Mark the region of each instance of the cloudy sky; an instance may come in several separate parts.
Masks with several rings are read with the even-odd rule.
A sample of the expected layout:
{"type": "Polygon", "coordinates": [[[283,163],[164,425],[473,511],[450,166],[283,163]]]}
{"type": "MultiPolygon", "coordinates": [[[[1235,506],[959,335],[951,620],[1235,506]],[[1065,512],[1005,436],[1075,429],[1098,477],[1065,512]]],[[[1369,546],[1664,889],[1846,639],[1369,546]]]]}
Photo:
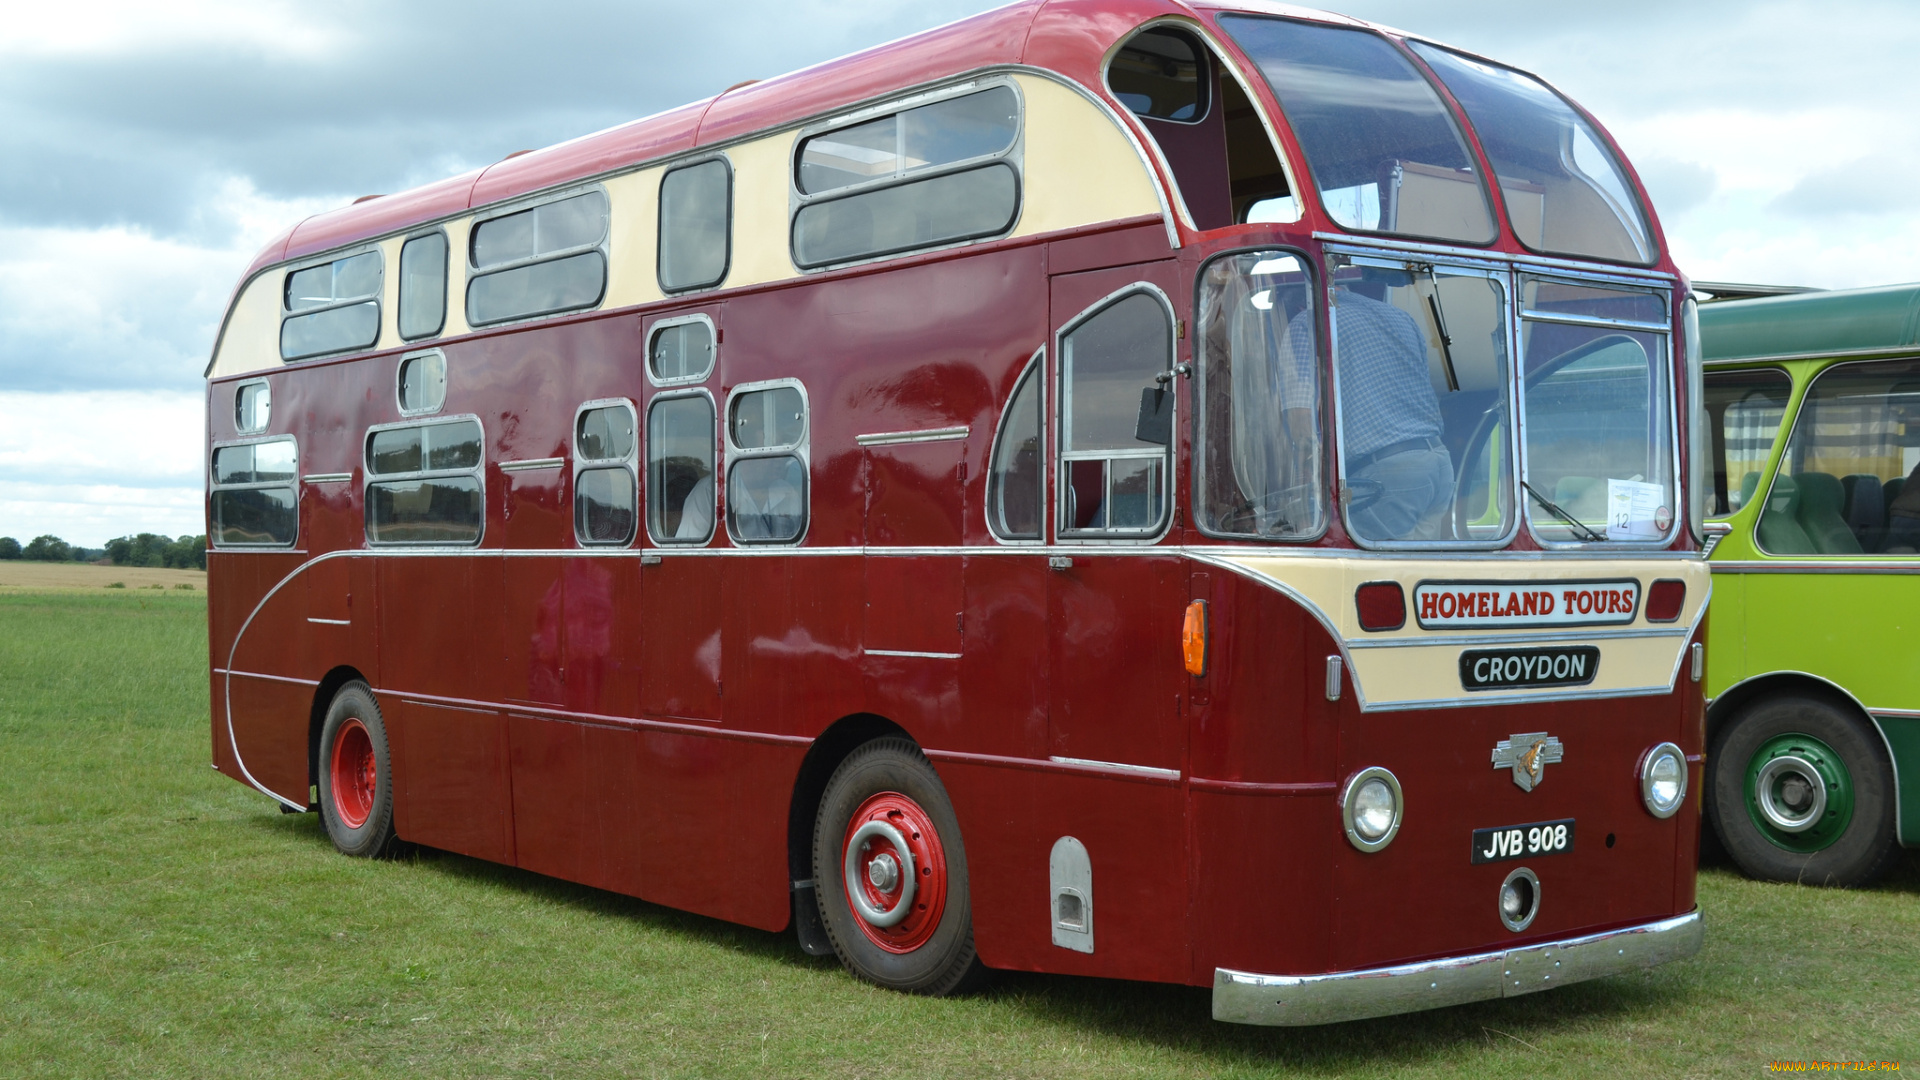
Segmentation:
{"type": "MultiPolygon", "coordinates": [[[[47,4],[0,0],[0,535],[55,534],[91,547],[132,531],[200,532],[201,376],[232,283],[264,242],[298,219],[368,193],[390,192],[709,95],[741,80],[780,73],[992,7],[973,0],[599,0],[279,3],[273,0],[47,4]]],[[[1920,5],[1843,0],[1818,3],[1616,0],[1604,5],[1545,5],[1533,0],[1351,0],[1336,9],[1435,37],[1539,72],[1597,113],[1649,182],[1677,259],[1694,278],[1843,287],[1920,279],[1919,112],[1920,5]]]]}

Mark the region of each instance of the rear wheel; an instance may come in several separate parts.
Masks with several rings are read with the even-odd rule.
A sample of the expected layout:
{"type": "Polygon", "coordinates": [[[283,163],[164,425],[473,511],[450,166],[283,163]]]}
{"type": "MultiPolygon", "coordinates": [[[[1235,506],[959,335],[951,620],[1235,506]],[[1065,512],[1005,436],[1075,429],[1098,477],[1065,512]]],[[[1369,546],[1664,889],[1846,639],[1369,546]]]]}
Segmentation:
{"type": "Polygon", "coordinates": [[[392,823],[393,798],[388,737],[378,707],[368,686],[357,681],[344,684],[332,701],[321,733],[318,789],[322,818],[330,838],[342,853],[359,857],[376,857],[390,852],[396,844],[392,823]]]}
{"type": "Polygon", "coordinates": [[[1896,858],[1894,785],[1891,766],[1880,738],[1864,721],[1812,696],[1782,695],[1751,704],[1718,732],[1710,759],[1712,782],[1710,810],[1717,835],[1730,857],[1749,877],[1848,887],[1868,884],[1882,875],[1896,858]]]}
{"type": "Polygon", "coordinates": [[[813,872],[822,921],[838,956],[850,972],[877,985],[914,993],[946,995],[972,988],[985,974],[975,952],[971,927],[967,864],[956,819],[939,777],[912,741],[887,737],[859,747],[836,769],[823,795],[814,830],[813,872]]]}

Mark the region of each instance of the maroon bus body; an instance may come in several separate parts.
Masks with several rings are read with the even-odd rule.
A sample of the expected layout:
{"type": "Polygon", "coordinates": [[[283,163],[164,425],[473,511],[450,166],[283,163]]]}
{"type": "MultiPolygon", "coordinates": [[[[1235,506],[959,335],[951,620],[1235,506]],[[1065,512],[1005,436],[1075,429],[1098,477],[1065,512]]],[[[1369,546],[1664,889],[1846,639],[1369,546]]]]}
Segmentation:
{"type": "MultiPolygon", "coordinates": [[[[1003,408],[1028,361],[1073,316],[1126,284],[1153,282],[1192,327],[1197,268],[1218,251],[1284,246],[1315,254],[1337,225],[1308,197],[1299,222],[1198,231],[1154,217],[917,254],[776,283],[497,328],[439,341],[452,371],[444,413],[478,415],[486,437],[486,521],[479,552],[369,549],[362,528],[362,446],[367,427],[400,419],[392,391],[402,348],[268,371],[275,414],[300,435],[301,473],[352,473],[353,484],[303,485],[296,549],[209,553],[214,766],[233,778],[304,796],[315,782],[319,723],[336,688],[353,677],[373,686],[390,732],[396,831],[401,838],[776,932],[792,923],[792,883],[809,876],[814,806],[839,756],[873,734],[904,731],[936,767],[963,829],[978,955],[990,967],[1209,985],[1218,969],[1317,974],[1494,950],[1693,911],[1697,826],[1691,797],[1676,823],[1651,817],[1621,775],[1651,742],[1677,742],[1698,785],[1703,709],[1699,684],[1680,678],[1667,696],[1365,713],[1353,692],[1328,700],[1325,662],[1342,644],[1287,594],[1182,550],[1226,543],[1196,530],[1184,481],[1167,536],[1123,555],[1052,566],[1045,546],[1008,554],[986,528],[986,456],[1003,408]],[[722,343],[706,389],[802,376],[811,402],[810,522],[800,548],[744,556],[720,528],[707,557],[645,561],[647,531],[619,551],[579,549],[567,469],[503,475],[499,461],[567,456],[578,403],[625,396],[646,415],[645,333],[658,319],[706,314],[722,343]],[[1478,826],[1579,816],[1581,853],[1554,867],[1552,901],[1521,936],[1504,930],[1491,911],[1502,866],[1468,865],[1465,838],[1478,826]],[[1429,792],[1387,851],[1356,852],[1339,829],[1338,783],[1357,768],[1389,760],[1405,789],[1429,792]],[[1048,851],[1067,832],[1091,851],[1100,891],[1098,952],[1062,950],[1049,941],[1048,851]],[[1531,794],[1486,762],[1487,749],[1515,732],[1578,730],[1591,768],[1562,768],[1531,794]],[[1193,678],[1182,667],[1180,619],[1191,598],[1209,603],[1208,672],[1193,678]],[[967,427],[955,441],[859,445],[857,435],[967,427]],[[1133,772],[1058,761],[1131,762],[1133,772]]],[[[419,189],[308,219],[266,248],[248,273],[474,207],[994,64],[1046,68],[1105,96],[1100,64],[1113,43],[1153,17],[1215,18],[1212,8],[1163,0],[1036,0],[419,189]]],[[[235,377],[209,383],[209,443],[238,438],[229,404],[235,377]]],[[[1181,410],[1175,476],[1191,476],[1190,418],[1181,410]]],[[[1354,548],[1336,515],[1322,539],[1295,547],[1354,548]]],[[[1505,229],[1488,254],[1525,253],[1505,229]]],[[[1282,153],[1305,160],[1282,122],[1282,153]]],[[[1509,550],[1538,550],[1523,528],[1509,550]]]]}

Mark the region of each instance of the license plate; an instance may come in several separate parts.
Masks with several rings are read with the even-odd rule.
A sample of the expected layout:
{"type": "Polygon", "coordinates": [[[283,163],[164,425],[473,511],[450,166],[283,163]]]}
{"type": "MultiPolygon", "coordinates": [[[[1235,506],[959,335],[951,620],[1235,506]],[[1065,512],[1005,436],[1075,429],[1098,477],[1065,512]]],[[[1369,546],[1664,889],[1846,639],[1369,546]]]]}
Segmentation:
{"type": "Polygon", "coordinates": [[[1564,853],[1573,850],[1575,823],[1574,818],[1512,826],[1477,829],[1473,831],[1471,862],[1477,864],[1564,853]]]}
{"type": "Polygon", "coordinates": [[[1518,648],[1462,651],[1458,669],[1463,688],[1472,691],[1533,687],[1585,685],[1592,682],[1597,674],[1600,651],[1596,646],[1569,646],[1557,648],[1518,648]]]}

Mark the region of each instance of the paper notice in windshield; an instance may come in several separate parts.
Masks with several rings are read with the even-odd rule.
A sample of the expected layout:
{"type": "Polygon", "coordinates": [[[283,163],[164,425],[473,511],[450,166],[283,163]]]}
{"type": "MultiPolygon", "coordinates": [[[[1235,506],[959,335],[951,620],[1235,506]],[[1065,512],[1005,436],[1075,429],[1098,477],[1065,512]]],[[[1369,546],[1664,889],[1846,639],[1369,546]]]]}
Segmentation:
{"type": "Polygon", "coordinates": [[[1606,539],[1617,541],[1644,541],[1661,539],[1671,523],[1671,509],[1665,506],[1665,485],[1609,478],[1606,539]]]}

